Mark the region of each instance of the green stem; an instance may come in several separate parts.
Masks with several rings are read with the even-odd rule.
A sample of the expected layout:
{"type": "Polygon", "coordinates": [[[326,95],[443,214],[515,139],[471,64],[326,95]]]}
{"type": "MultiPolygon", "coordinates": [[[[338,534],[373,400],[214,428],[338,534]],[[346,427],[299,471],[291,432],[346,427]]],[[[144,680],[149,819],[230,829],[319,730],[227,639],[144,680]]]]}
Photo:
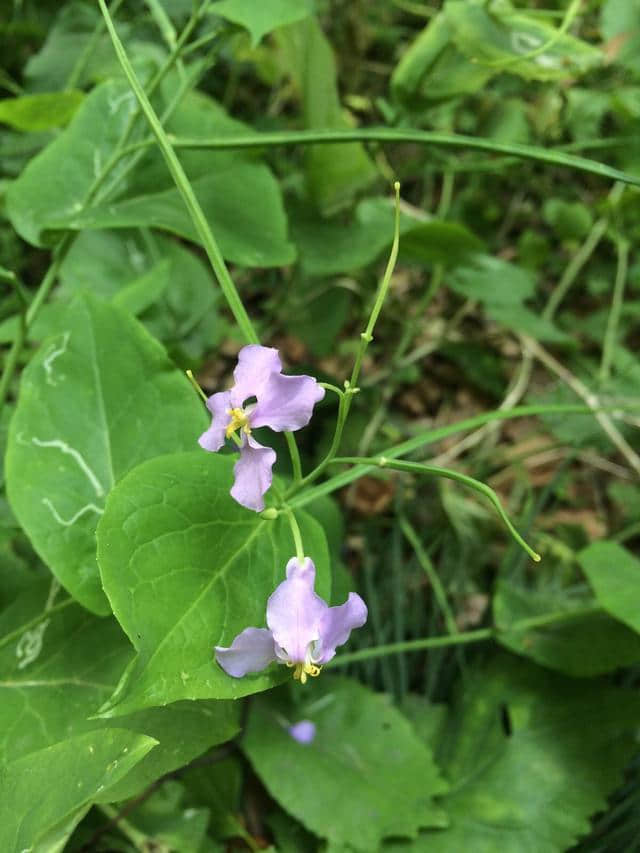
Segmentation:
{"type": "MultiPolygon", "coordinates": [[[[542,316],[548,320],[552,319],[558,307],[563,300],[584,265],[588,260],[603,237],[609,224],[609,215],[607,213],[595,222],[581,247],[572,258],[544,308],[542,316]]],[[[621,183],[617,183],[610,191],[608,201],[609,205],[616,205],[620,199],[624,189],[621,183]]]]}
{"type": "Polygon", "coordinates": [[[98,0],[103,15],[118,59],[154,135],[175,184],[182,197],[203,245],[227,303],[247,343],[258,343],[258,337],[229,273],[217,243],[191,185],[159,120],[143,88],[139,82],[113,24],[104,0],[98,0]]]}
{"type": "Polygon", "coordinates": [[[207,400],[207,396],[199,385],[194,376],[192,371],[189,368],[186,372],[187,377],[194,388],[199,395],[206,404],[207,400]]]}
{"type": "Polygon", "coordinates": [[[292,464],[293,478],[294,484],[298,484],[302,482],[302,475],[300,455],[295,438],[292,432],[285,432],[284,434],[287,444],[292,464]]]}
{"type": "Polygon", "coordinates": [[[629,245],[627,239],[617,238],[617,266],[611,305],[603,343],[602,358],[600,368],[600,382],[604,383],[608,380],[616,346],[618,326],[621,312],[628,267],[629,245]]]}
{"type": "Polygon", "coordinates": [[[499,638],[510,634],[548,626],[601,612],[602,608],[597,605],[590,605],[582,608],[553,612],[515,622],[507,628],[489,627],[455,634],[418,639],[373,647],[355,652],[340,655],[333,659],[327,667],[342,666],[357,662],[389,655],[480,642],[499,638]]]}
{"type": "MultiPolygon", "coordinates": [[[[381,455],[391,459],[408,454],[449,436],[478,427],[490,422],[543,414],[592,414],[593,410],[587,406],[566,404],[556,405],[526,406],[515,407],[507,410],[500,410],[483,413],[456,423],[431,430],[383,451],[381,455]]],[[[332,477],[319,485],[309,489],[291,499],[290,503],[292,507],[299,508],[319,498],[353,482],[371,471],[375,466],[369,464],[355,466],[348,470],[332,477]]]]}
{"type": "Polygon", "coordinates": [[[305,554],[300,529],[294,514],[292,510],[288,507],[284,507],[283,511],[287,518],[290,526],[294,542],[296,553],[297,560],[303,561],[305,558],[305,554]]]}
{"type": "Polygon", "coordinates": [[[335,144],[353,142],[409,143],[481,150],[505,154],[583,171],[623,183],[640,186],[640,177],[619,170],[597,161],[556,150],[516,143],[504,143],[489,139],[457,134],[379,127],[349,130],[317,130],[283,131],[214,138],[171,137],[174,148],[222,149],[259,148],[263,147],[320,144],[335,144]]]}
{"type": "Polygon", "coordinates": [[[459,482],[484,495],[492,504],[505,525],[513,537],[535,562],[539,562],[541,558],[523,539],[513,525],[494,490],[486,484],[476,479],[450,469],[419,463],[392,460],[382,456],[380,457],[337,457],[331,461],[335,464],[370,465],[382,468],[388,468],[408,473],[439,476],[459,482]]]}
{"type": "MultiPolygon", "coordinates": [[[[69,90],[73,89],[77,86],[84,71],[87,63],[96,50],[97,45],[105,27],[104,21],[100,20],[96,25],[91,35],[87,41],[81,53],[77,59],[66,83],[65,90],[69,90]]],[[[112,15],[115,15],[122,4],[124,0],[113,0],[110,11],[112,15]]]]}
{"type": "Polygon", "coordinates": [[[412,547],[419,562],[427,577],[432,588],[437,602],[443,615],[449,634],[458,634],[459,632],[453,612],[448,602],[446,593],[433,564],[425,550],[416,532],[406,517],[400,517],[400,526],[404,535],[412,547]]]}
{"type": "Polygon", "coordinates": [[[331,446],[327,455],[323,461],[296,485],[292,487],[288,494],[292,494],[315,480],[324,470],[338,451],[346,421],[348,417],[352,399],[358,390],[357,385],[364,356],[369,344],[373,339],[373,331],[388,291],[398,254],[399,245],[400,185],[396,180],[394,185],[395,197],[394,236],[385,271],[378,288],[365,330],[361,333],[359,345],[350,380],[345,383],[345,390],[340,397],[338,413],[334,435],[331,446]]]}
{"type": "Polygon", "coordinates": [[[121,810],[118,809],[111,805],[100,803],[94,803],[95,807],[103,813],[115,826],[133,845],[135,849],[144,853],[149,850],[152,839],[132,825],[128,820],[121,816],[121,810]]]}

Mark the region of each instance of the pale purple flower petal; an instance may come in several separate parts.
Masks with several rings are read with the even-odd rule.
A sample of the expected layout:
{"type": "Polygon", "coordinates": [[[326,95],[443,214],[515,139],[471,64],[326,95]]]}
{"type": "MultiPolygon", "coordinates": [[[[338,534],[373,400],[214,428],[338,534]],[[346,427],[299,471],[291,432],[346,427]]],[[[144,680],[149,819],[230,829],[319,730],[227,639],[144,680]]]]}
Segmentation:
{"type": "Polygon", "coordinates": [[[259,393],[256,393],[257,403],[251,414],[251,423],[253,427],[267,426],[276,431],[295,431],[307,425],[311,418],[315,404],[324,397],[325,391],[314,378],[305,375],[297,376],[285,376],[279,373],[272,373],[259,393]]]}
{"type": "Polygon", "coordinates": [[[241,407],[248,398],[254,397],[259,398],[271,375],[281,373],[282,366],[277,349],[252,344],[242,348],[238,355],[238,364],[234,371],[235,386],[231,389],[233,407],[241,407]]]}
{"type": "Polygon", "coordinates": [[[243,442],[240,452],[240,456],[234,467],[235,482],[230,492],[232,497],[243,506],[258,512],[264,510],[264,503],[263,496],[272,484],[272,468],[276,460],[276,454],[274,450],[263,446],[250,436],[243,435],[243,442]]]}
{"type": "Polygon", "coordinates": [[[339,606],[327,608],[321,619],[320,626],[320,639],[313,656],[313,661],[319,665],[324,665],[335,656],[336,647],[346,643],[352,630],[361,627],[365,624],[368,612],[365,603],[359,595],[352,592],[345,603],[339,606]]]}
{"type": "Polygon", "coordinates": [[[286,569],[287,579],[280,584],[269,598],[267,605],[267,624],[277,645],[284,649],[292,663],[305,663],[310,644],[315,643],[320,637],[319,626],[324,613],[329,609],[326,603],[314,592],[315,570],[314,564],[308,557],[301,561],[293,557],[288,563],[286,569]]]}
{"type": "Polygon", "coordinates": [[[203,433],[198,440],[199,445],[209,451],[215,452],[223,446],[226,436],[226,429],[230,419],[228,411],[231,406],[230,391],[216,393],[209,397],[206,403],[207,407],[213,416],[211,425],[208,430],[203,433]]]}
{"type": "Polygon", "coordinates": [[[215,646],[215,657],[220,666],[231,676],[239,678],[249,673],[261,671],[276,659],[273,637],[269,630],[249,627],[236,636],[229,648],[215,646]]]}
{"type": "Polygon", "coordinates": [[[312,721],[306,720],[302,720],[290,726],[289,726],[287,730],[290,736],[299,743],[305,745],[311,744],[315,738],[316,734],[316,725],[312,721]]]}

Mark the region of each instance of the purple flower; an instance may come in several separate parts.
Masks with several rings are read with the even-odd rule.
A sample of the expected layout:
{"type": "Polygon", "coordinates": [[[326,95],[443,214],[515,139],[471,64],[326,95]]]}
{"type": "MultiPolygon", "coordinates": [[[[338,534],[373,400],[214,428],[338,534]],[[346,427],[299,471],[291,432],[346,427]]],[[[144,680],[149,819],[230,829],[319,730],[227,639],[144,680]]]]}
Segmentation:
{"type": "Polygon", "coordinates": [[[272,469],[276,459],[276,452],[259,444],[252,436],[252,429],[267,426],[277,432],[298,430],[308,424],[315,404],[324,397],[325,390],[311,376],[285,376],[281,374],[282,366],[277,349],[249,344],[240,350],[234,376],[235,384],[230,390],[213,394],[207,401],[207,407],[213,416],[211,426],[199,439],[200,447],[213,452],[218,451],[226,440],[240,433],[240,457],[234,468],[235,481],[231,491],[232,497],[243,506],[256,511],[264,510],[263,494],[271,487],[272,469]]]}
{"type": "Polygon", "coordinates": [[[316,734],[316,725],[312,721],[306,720],[302,720],[294,724],[290,725],[287,729],[288,734],[299,743],[305,745],[311,744],[315,738],[316,734]]]}
{"type": "Polygon", "coordinates": [[[322,666],[334,657],[337,646],[343,645],[348,639],[352,629],[363,626],[367,618],[367,607],[359,595],[350,592],[346,603],[332,608],[314,592],[315,567],[310,558],[292,558],[286,566],[286,579],[274,591],[267,601],[266,620],[268,629],[249,627],[236,636],[230,647],[215,646],[216,661],[230,675],[239,679],[248,673],[258,672],[274,661],[294,668],[293,676],[304,684],[309,676],[318,676],[322,666]]]}

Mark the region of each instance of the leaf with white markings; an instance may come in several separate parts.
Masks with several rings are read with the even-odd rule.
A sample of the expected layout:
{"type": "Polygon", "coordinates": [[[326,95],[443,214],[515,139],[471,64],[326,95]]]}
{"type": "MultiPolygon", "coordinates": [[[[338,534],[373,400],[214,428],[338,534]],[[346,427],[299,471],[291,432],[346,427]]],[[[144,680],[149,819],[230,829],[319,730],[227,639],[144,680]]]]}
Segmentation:
{"type": "MultiPolygon", "coordinates": [[[[139,653],[105,713],[123,714],[141,708],[182,699],[236,698],[263,690],[279,682],[288,670],[274,665],[265,672],[234,680],[213,661],[213,645],[228,646],[239,632],[249,626],[264,627],[267,598],[284,578],[286,562],[296,553],[289,525],[284,519],[266,520],[237,504],[229,495],[234,458],[199,451],[156,458],[136,467],[113,489],[98,528],[98,556],[103,584],[114,613],[139,653]]],[[[326,539],[320,525],[303,512],[299,516],[305,552],[313,558],[317,569],[317,592],[327,600],[330,592],[330,571],[326,539]]]]}
{"type": "Polygon", "coordinates": [[[96,792],[94,799],[109,802],[134,796],[161,776],[187,763],[210,747],[231,737],[237,732],[239,707],[235,703],[210,701],[175,703],[167,707],[149,709],[116,721],[91,719],[97,710],[113,691],[122,672],[132,657],[132,648],[114,620],[97,618],[69,599],[57,600],[58,584],[44,577],[32,583],[0,617],[0,765],[83,734],[118,726],[154,738],[158,745],[114,786],[96,792]]]}
{"type": "Polygon", "coordinates": [[[127,730],[115,728],[85,733],[19,758],[0,769],[0,849],[6,853],[18,853],[29,849],[47,831],[74,813],[101,790],[119,781],[156,745],[153,739],[127,730]]]}
{"type": "Polygon", "coordinates": [[[208,418],[187,380],[176,371],[157,342],[126,312],[84,296],[74,300],[64,315],[64,328],[40,348],[23,373],[18,405],[11,423],[6,461],[7,491],[12,508],[37,551],[63,585],[81,604],[99,614],[110,612],[102,590],[95,558],[95,527],[110,488],[124,473],[144,459],[171,451],[193,447],[208,418]]]}

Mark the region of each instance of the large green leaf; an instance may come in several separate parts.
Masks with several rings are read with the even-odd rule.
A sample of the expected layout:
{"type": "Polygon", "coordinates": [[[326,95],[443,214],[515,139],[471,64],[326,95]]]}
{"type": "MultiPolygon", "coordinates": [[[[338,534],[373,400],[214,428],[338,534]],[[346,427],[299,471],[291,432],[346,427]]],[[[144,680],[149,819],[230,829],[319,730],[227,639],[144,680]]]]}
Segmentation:
{"type": "Polygon", "coordinates": [[[604,57],[601,50],[567,33],[562,33],[545,22],[512,9],[506,4],[499,6],[495,4],[489,11],[484,2],[475,0],[447,0],[443,11],[452,30],[452,37],[458,49],[473,62],[489,66],[495,73],[503,71],[518,75],[528,80],[557,80],[585,72],[602,63],[604,57]]]}
{"type": "Polygon", "coordinates": [[[280,27],[308,17],[313,11],[313,0],[262,0],[258,5],[252,0],[221,0],[211,7],[211,13],[222,17],[246,28],[250,33],[253,45],[257,45],[264,35],[280,27]]]}
{"type": "Polygon", "coordinates": [[[501,580],[493,597],[494,621],[501,631],[497,638],[502,645],[543,665],[572,676],[590,676],[599,675],[640,661],[640,637],[628,628],[605,613],[595,613],[572,616],[572,611],[589,603],[584,596],[568,598],[556,589],[551,590],[543,586],[537,589],[524,588],[501,580]],[[511,627],[514,622],[537,617],[566,608],[567,621],[536,628],[514,631],[511,627]]]}
{"type": "Polygon", "coordinates": [[[84,98],[84,94],[76,90],[69,91],[32,95],[0,100],[0,122],[22,131],[36,132],[66,125],[73,115],[84,98]]]}
{"type": "Polygon", "coordinates": [[[458,50],[451,41],[452,31],[444,13],[440,12],[434,17],[403,54],[393,72],[391,79],[391,88],[396,98],[407,107],[414,108],[429,106],[440,100],[475,92],[482,88],[494,72],[473,62],[458,50]]]}
{"type": "Polygon", "coordinates": [[[202,407],[186,379],[174,369],[160,346],[127,313],[86,296],[75,299],[64,313],[64,323],[57,334],[42,346],[23,373],[19,402],[11,424],[6,461],[7,492],[13,510],[40,555],[69,592],[85,606],[99,613],[108,613],[108,604],[102,592],[95,557],[95,526],[104,508],[104,501],[113,483],[138,462],[159,454],[193,447],[207,420],[202,407]]]}
{"type": "Polygon", "coordinates": [[[604,541],[594,543],[579,553],[578,560],[589,581],[600,604],[614,617],[627,625],[635,631],[640,633],[640,561],[627,550],[617,543],[604,541]]]}
{"type": "MultiPolygon", "coordinates": [[[[61,230],[90,228],[153,227],[170,231],[195,242],[199,239],[183,201],[155,151],[151,150],[124,184],[116,203],[90,198],[90,192],[114,150],[134,110],[135,98],[124,82],[108,81],[94,89],[81,106],[66,130],[30,162],[19,178],[10,185],[7,194],[7,211],[13,226],[24,239],[36,245],[50,245],[57,240],[61,230]]],[[[272,173],[265,165],[251,161],[247,156],[228,153],[186,152],[185,165],[205,214],[210,223],[226,259],[245,266],[276,266],[292,262],[295,256],[294,246],[287,241],[287,223],[279,187],[272,173]]],[[[245,126],[229,118],[219,105],[202,95],[191,95],[173,118],[170,130],[196,136],[208,132],[212,135],[241,131],[245,126]]],[[[117,177],[120,166],[116,166],[109,180],[117,177]]]]}
{"type": "Polygon", "coordinates": [[[590,829],[589,816],[606,806],[606,797],[616,786],[632,751],[640,704],[635,692],[614,688],[604,680],[566,679],[518,659],[500,655],[490,667],[469,672],[452,715],[439,739],[441,747],[437,755],[453,789],[441,802],[451,818],[451,826],[443,831],[427,831],[408,848],[401,844],[388,845],[390,850],[428,851],[432,853],[458,853],[469,848],[471,838],[474,853],[520,853],[525,849],[541,853],[562,853],[590,829]]]}
{"type": "Polygon", "coordinates": [[[23,239],[35,245],[44,246],[56,240],[44,233],[52,222],[77,215],[87,198],[90,188],[113,151],[135,109],[135,99],[124,82],[108,81],[94,89],[86,98],[66,130],[30,161],[20,177],[9,186],[6,197],[7,213],[13,226],[23,239]]]}
{"type": "MultiPolygon", "coordinates": [[[[173,357],[180,356],[192,366],[219,341],[225,327],[217,310],[220,295],[208,267],[196,253],[163,234],[146,234],[146,239],[140,238],[140,232],[124,230],[114,231],[84,231],[79,233],[61,267],[60,276],[63,285],[58,294],[62,299],[88,290],[136,315],[150,332],[167,346],[173,357]]],[[[57,307],[57,302],[53,302],[46,308],[57,307]]],[[[39,331],[35,322],[34,332],[39,331]]]]}
{"type": "Polygon", "coordinates": [[[389,836],[414,837],[420,827],[446,825],[446,815],[432,802],[432,797],[443,794],[447,789],[429,749],[421,742],[406,719],[392,705],[390,700],[351,680],[321,675],[316,686],[304,693],[299,703],[287,703],[282,694],[259,698],[253,702],[247,729],[241,745],[256,771],[273,797],[311,831],[337,845],[348,845],[356,850],[375,851],[382,839],[389,836]],[[294,740],[287,731],[287,724],[302,719],[310,720],[316,724],[316,736],[311,744],[303,745],[294,740]]]}
{"type": "MultiPolygon", "coordinates": [[[[302,105],[305,126],[314,129],[348,129],[351,123],[343,111],[338,94],[336,66],[332,49],[317,19],[312,16],[278,30],[276,34],[283,71],[290,76],[298,92],[302,105]]],[[[371,184],[377,178],[377,171],[360,142],[330,146],[313,146],[306,151],[306,178],[311,197],[323,212],[329,213],[347,204],[355,193],[371,184]]]]}
{"type": "MultiPolygon", "coordinates": [[[[114,690],[120,676],[132,657],[132,648],[113,619],[99,619],[74,603],[65,606],[57,598],[57,583],[44,578],[31,585],[0,618],[0,765],[87,732],[98,732],[115,724],[111,721],[90,719],[114,690]]],[[[149,709],[118,720],[116,726],[155,738],[158,745],[115,785],[105,789],[95,798],[108,802],[134,796],[161,776],[185,764],[213,745],[228,739],[236,733],[238,708],[231,702],[177,702],[167,707],[149,709]]]]}
{"type": "MultiPolygon", "coordinates": [[[[359,269],[371,263],[392,244],[394,225],[393,205],[391,198],[376,197],[365,199],[358,203],[353,221],[345,222],[341,217],[326,221],[301,205],[290,211],[292,235],[298,247],[301,265],[304,272],[312,276],[327,276],[359,269]],[[329,245],[332,251],[326,250],[329,245]]],[[[400,231],[403,235],[416,225],[417,220],[401,212],[400,221],[400,231]]]]}
{"type": "MultiPolygon", "coordinates": [[[[295,249],[287,239],[287,222],[278,186],[272,174],[265,165],[238,160],[229,162],[225,168],[193,180],[192,186],[226,259],[245,266],[278,266],[291,263],[295,258],[295,249]]],[[[198,243],[199,237],[177,189],[171,188],[164,191],[95,206],[82,213],[68,215],[51,220],[48,227],[62,229],[155,227],[168,231],[198,243]]]]}
{"type": "MultiPolygon", "coordinates": [[[[267,520],[237,504],[229,495],[234,458],[198,451],[156,458],[137,467],[113,489],[98,528],[98,558],[104,587],[115,615],[139,653],[119,688],[107,713],[123,714],[147,706],[184,699],[235,698],[271,687],[283,678],[283,668],[274,666],[264,673],[233,680],[213,661],[213,645],[229,645],[235,636],[247,626],[264,627],[267,597],[284,578],[285,565],[295,552],[291,531],[284,519],[267,520]]],[[[318,524],[302,512],[300,519],[306,553],[315,561],[318,572],[318,592],[328,599],[331,586],[326,539],[318,524]]]]}
{"type": "Polygon", "coordinates": [[[47,831],[75,812],[105,788],[119,781],[154,747],[155,741],[151,738],[122,729],[113,728],[85,733],[17,759],[0,769],[0,848],[7,853],[24,853],[47,831]]]}

